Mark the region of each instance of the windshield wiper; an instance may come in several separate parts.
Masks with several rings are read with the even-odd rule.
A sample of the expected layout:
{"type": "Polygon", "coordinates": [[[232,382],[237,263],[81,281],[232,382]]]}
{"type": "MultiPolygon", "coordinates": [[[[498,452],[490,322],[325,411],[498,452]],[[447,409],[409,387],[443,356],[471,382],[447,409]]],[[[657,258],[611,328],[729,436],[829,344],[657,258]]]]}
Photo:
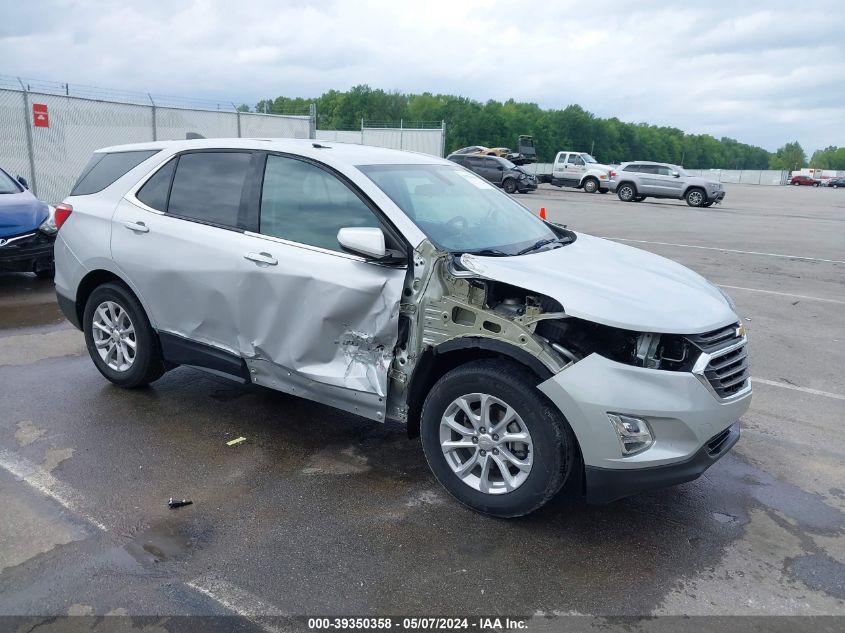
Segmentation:
{"type": "Polygon", "coordinates": [[[503,251],[496,249],[491,249],[482,249],[470,251],[456,252],[453,254],[459,258],[461,254],[466,254],[484,256],[490,256],[507,257],[512,255],[511,253],[507,253],[503,251]]]}
{"type": "Polygon", "coordinates": [[[522,255],[533,251],[553,243],[566,244],[570,243],[572,239],[568,237],[556,237],[554,238],[549,238],[540,240],[532,245],[517,252],[516,255],[522,255]]]}

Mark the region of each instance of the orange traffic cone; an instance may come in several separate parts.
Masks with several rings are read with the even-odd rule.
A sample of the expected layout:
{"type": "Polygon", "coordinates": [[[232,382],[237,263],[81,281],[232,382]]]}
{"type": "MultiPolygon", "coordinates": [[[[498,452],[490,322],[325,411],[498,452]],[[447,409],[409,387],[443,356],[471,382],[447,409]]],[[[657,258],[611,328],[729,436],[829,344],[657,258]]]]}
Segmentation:
{"type": "Polygon", "coordinates": [[[544,220],[546,220],[547,219],[545,207],[541,207],[539,213],[539,217],[544,220]]]}

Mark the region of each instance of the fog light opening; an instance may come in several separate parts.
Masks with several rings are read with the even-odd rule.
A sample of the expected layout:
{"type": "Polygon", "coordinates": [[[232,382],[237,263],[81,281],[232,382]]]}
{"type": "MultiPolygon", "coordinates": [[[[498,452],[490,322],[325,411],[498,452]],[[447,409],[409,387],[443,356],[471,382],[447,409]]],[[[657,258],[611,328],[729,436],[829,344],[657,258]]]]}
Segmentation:
{"type": "Polygon", "coordinates": [[[641,453],[651,447],[654,443],[654,437],[650,428],[646,420],[634,417],[616,413],[606,413],[620,441],[622,455],[627,457],[641,453]]]}

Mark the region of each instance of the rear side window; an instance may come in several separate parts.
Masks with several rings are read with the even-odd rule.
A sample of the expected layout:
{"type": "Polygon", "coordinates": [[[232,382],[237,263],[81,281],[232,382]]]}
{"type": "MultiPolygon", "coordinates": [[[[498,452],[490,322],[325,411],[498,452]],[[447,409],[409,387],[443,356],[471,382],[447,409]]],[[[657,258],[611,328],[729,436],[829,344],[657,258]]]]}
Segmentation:
{"type": "Polygon", "coordinates": [[[641,173],[650,174],[658,174],[658,166],[654,165],[641,165],[638,171],[641,173]]]}
{"type": "Polygon", "coordinates": [[[623,171],[630,172],[639,172],[641,167],[641,165],[637,164],[630,164],[623,169],[623,171]]]}
{"type": "Polygon", "coordinates": [[[161,211],[166,211],[167,207],[167,201],[171,183],[177,160],[174,159],[170,161],[152,176],[136,194],[137,199],[152,208],[161,211]]]}
{"type": "Polygon", "coordinates": [[[71,192],[71,196],[86,195],[100,192],[141,163],[156,154],[160,150],[148,150],[144,151],[135,151],[94,154],[71,192]]]}
{"type": "Polygon", "coordinates": [[[200,152],[180,155],[176,168],[167,208],[169,214],[227,227],[237,227],[242,195],[248,176],[252,154],[243,152],[200,152]]]}

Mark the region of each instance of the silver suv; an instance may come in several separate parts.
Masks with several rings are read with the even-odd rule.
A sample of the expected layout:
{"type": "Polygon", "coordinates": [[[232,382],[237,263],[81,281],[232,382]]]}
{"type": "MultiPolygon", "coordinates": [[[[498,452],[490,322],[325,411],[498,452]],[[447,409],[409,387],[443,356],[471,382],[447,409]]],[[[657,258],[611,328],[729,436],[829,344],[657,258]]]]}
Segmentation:
{"type": "Polygon", "coordinates": [[[92,362],[107,380],[127,389],[167,379],[166,372],[190,366],[318,402],[380,422],[389,418],[406,425],[410,436],[421,435],[424,453],[436,477],[453,496],[481,512],[507,517],[529,513],[550,500],[568,480],[592,502],[608,502],[628,494],[695,479],[732,447],[739,437],[739,419],[749,406],[751,389],[744,332],[728,296],[694,272],[660,256],[546,223],[486,180],[447,160],[361,145],[294,140],[220,139],[150,143],[99,150],[54,218],[59,228],[55,249],[57,298],[66,317],[83,331],[92,362]]]}
{"type": "Polygon", "coordinates": [[[640,202],[649,197],[662,198],[683,199],[691,207],[709,207],[725,198],[725,190],[720,182],[690,175],[680,166],[663,163],[638,161],[623,163],[617,168],[610,172],[609,190],[616,192],[619,199],[625,202],[640,202]]]}

